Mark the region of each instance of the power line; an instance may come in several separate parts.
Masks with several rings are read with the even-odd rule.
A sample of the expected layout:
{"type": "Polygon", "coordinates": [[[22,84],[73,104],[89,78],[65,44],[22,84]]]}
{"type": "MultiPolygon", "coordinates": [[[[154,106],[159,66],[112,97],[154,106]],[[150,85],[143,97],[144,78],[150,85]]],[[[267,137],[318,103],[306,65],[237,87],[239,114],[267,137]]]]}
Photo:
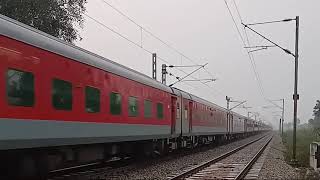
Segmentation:
{"type": "MultiPolygon", "coordinates": [[[[104,0],[102,0],[102,2],[109,6],[120,14],[126,18],[141,29],[159,41],[166,46],[174,51],[182,57],[197,65],[200,65],[193,60],[189,57],[184,54],[172,46],[168,43],[163,40],[147,29],[135,21],[124,13],[115,7],[111,4],[104,0]]],[[[207,74],[213,78],[215,77],[204,67],[202,67],[207,73],[207,74]]],[[[211,87],[207,84],[203,82],[199,81],[200,82],[212,91],[212,87],[211,87]]],[[[143,49],[149,53],[152,53],[141,46],[140,47],[137,43],[133,43],[135,45],[143,49]]],[[[158,59],[164,61],[164,62],[169,64],[169,62],[165,60],[165,59],[158,56],[158,59]]],[[[180,71],[184,73],[185,74],[189,74],[183,70],[179,69],[178,70],[180,71]]],[[[192,78],[196,80],[200,80],[199,79],[194,77],[195,76],[189,76],[192,78]]],[[[214,90],[220,94],[224,94],[216,89],[214,90]]],[[[133,42],[130,40],[131,44],[133,42]]],[[[115,33],[118,34],[119,36],[119,33],[115,33]]],[[[109,27],[108,29],[110,29],[109,27]]],[[[126,37],[125,39],[127,39],[126,37]]]]}
{"type": "MultiPolygon", "coordinates": [[[[150,55],[154,53],[151,51],[141,46],[137,43],[131,40],[125,36],[113,29],[104,24],[96,19],[85,13],[83,14],[93,21],[99,25],[105,28],[127,41],[139,48],[150,54],[150,55]]],[[[157,58],[165,63],[170,64],[169,61],[164,58],[163,58],[159,56],[157,58]]],[[[213,89],[205,83],[201,82],[203,84],[207,87],[212,91],[213,89]]],[[[184,73],[185,74],[189,74],[183,70],[182,70],[178,68],[178,70],[184,73]]],[[[192,78],[196,80],[198,80],[198,79],[192,76],[189,76],[192,78]]],[[[215,90],[216,92],[220,93],[222,93],[217,90],[215,90]]],[[[184,82],[184,84],[188,84],[190,86],[189,84],[184,82]]],[[[196,89],[197,88],[193,87],[194,88],[196,89]]]]}
{"type": "Polygon", "coordinates": [[[200,69],[207,65],[209,63],[205,63],[207,64],[203,65],[200,67],[191,72],[185,76],[179,79],[177,79],[179,80],[175,82],[168,86],[172,86],[177,83],[182,81],[182,80],[186,78],[200,69]]]}
{"type": "Polygon", "coordinates": [[[235,6],[236,10],[241,22],[243,22],[242,18],[240,14],[240,12],[236,3],[235,0],[233,0],[233,2],[235,6]]]}
{"type": "MultiPolygon", "coordinates": [[[[250,61],[256,77],[258,84],[260,92],[262,96],[262,98],[263,96],[265,100],[266,98],[266,96],[264,94],[262,83],[258,72],[257,69],[255,62],[254,55],[253,57],[252,52],[251,54],[247,48],[247,51],[250,61]]],[[[249,46],[251,46],[250,43],[246,30],[244,29],[245,34],[248,45],[249,46]]]]}
{"type": "MultiPolygon", "coordinates": [[[[251,51],[247,50],[248,55],[250,59],[251,63],[253,69],[258,82],[258,84],[260,91],[261,95],[266,99],[265,95],[264,94],[262,83],[258,72],[257,69],[255,62],[254,56],[251,53],[251,51]]],[[[243,19],[242,18],[238,7],[235,1],[236,0],[233,0],[233,2],[236,8],[237,13],[241,22],[242,23],[243,23],[243,19]]],[[[249,47],[250,47],[250,43],[245,27],[244,29],[244,33],[246,37],[246,41],[249,47]]]]}
{"type": "Polygon", "coordinates": [[[240,31],[234,18],[234,16],[233,16],[228,4],[226,0],[224,0],[225,3],[229,13],[232,19],[238,33],[240,37],[242,42],[243,42],[244,46],[246,46],[244,39],[241,33],[240,32],[240,31]]]}
{"type": "MultiPolygon", "coordinates": [[[[258,85],[259,91],[264,99],[266,99],[264,95],[262,85],[261,80],[257,71],[255,62],[254,58],[250,52],[246,49],[247,52],[249,57],[249,60],[251,64],[256,80],[258,85]]],[[[243,37],[241,33],[233,15],[226,0],[224,0],[225,3],[229,13],[235,26],[237,31],[244,46],[244,48],[248,42],[248,46],[250,46],[249,38],[248,37],[246,32],[245,30],[245,34],[247,42],[246,44],[246,42],[243,37]]],[[[236,7],[238,14],[240,20],[242,21],[242,18],[235,2],[234,0],[234,3],[236,7]]]]}
{"type": "Polygon", "coordinates": [[[139,44],[131,40],[115,30],[107,26],[94,18],[85,13],[83,14],[98,24],[104,27],[105,28],[106,28],[119,36],[138,47],[142,48],[139,44]]]}
{"type": "MultiPolygon", "coordinates": [[[[108,2],[104,0],[101,0],[103,3],[107,5],[113,9],[121,15],[137,26],[142,30],[150,35],[154,38],[156,39],[166,46],[171,49],[175,52],[180,55],[194,64],[199,65],[199,64],[194,61],[194,60],[187,56],[183,53],[168,43],[163,40],[153,33],[141,25],[124,13],[108,2]]],[[[214,77],[211,72],[209,72],[204,66],[203,68],[207,73],[207,74],[213,78],[214,77]]]]}

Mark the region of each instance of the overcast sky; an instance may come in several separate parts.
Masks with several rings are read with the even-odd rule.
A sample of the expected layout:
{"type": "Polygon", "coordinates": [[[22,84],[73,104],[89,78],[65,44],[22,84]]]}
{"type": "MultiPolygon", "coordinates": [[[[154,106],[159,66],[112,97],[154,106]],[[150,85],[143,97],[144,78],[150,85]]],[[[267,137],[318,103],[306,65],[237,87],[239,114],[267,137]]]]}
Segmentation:
{"type": "MultiPolygon", "coordinates": [[[[194,62],[189,61],[143,31],[142,36],[142,46],[151,52],[155,52],[162,58],[175,65],[185,65],[210,63],[205,67],[218,81],[207,84],[210,88],[198,82],[178,83],[177,87],[215,103],[226,108],[225,95],[231,96],[236,100],[247,100],[246,106],[254,107],[249,111],[258,111],[264,119],[278,126],[278,118],[272,117],[272,113],[281,109],[263,109],[262,106],[271,105],[263,98],[274,99],[285,98],[285,121],[293,121],[293,100],[294,58],[277,48],[271,48],[253,53],[257,72],[260,78],[263,92],[260,91],[250,60],[226,6],[224,0],[104,0],[120,10],[141,25],[192,59],[194,62]]],[[[302,122],[307,122],[312,116],[312,111],[317,99],[320,99],[320,84],[318,80],[318,67],[320,67],[319,47],[320,41],[320,14],[319,10],[320,0],[270,0],[266,1],[256,0],[235,0],[244,23],[258,22],[288,18],[294,18],[296,14],[300,16],[300,34],[299,51],[300,55],[299,68],[299,91],[300,97],[298,109],[298,115],[302,122]]],[[[86,17],[84,27],[81,31],[82,41],[77,43],[77,45],[150,76],[151,76],[151,55],[140,48],[125,40],[109,30],[86,17]]],[[[90,0],[87,4],[87,14],[138,44],[141,44],[141,33],[140,28],[119,14],[101,0],[90,0]]],[[[294,52],[295,22],[291,22],[258,26],[254,26],[254,28],[282,46],[294,52]]],[[[271,45],[248,30],[247,31],[251,45],[271,45]]],[[[232,0],[228,0],[231,11],[243,36],[244,32],[232,0]]],[[[211,78],[208,73],[203,70],[195,73],[194,78],[211,78]]],[[[174,75],[182,77],[184,73],[176,69],[170,70],[174,75]]],[[[162,61],[158,60],[158,79],[160,82],[160,72],[162,61]]],[[[243,109],[235,110],[244,115],[248,113],[243,109]]],[[[168,77],[168,84],[174,82],[173,77],[168,77]]],[[[184,68],[183,71],[190,72],[195,68],[184,68]]]]}

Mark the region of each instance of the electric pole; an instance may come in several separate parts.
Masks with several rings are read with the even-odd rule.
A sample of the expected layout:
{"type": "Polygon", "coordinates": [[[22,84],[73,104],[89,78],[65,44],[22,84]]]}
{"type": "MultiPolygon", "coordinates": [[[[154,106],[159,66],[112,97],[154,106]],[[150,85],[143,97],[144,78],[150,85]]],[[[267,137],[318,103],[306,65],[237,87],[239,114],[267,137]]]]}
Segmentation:
{"type": "Polygon", "coordinates": [[[242,23],[242,25],[246,28],[250,29],[250,30],[266,40],[282,50],[286,53],[293,56],[295,59],[295,63],[294,61],[295,66],[294,85],[294,93],[293,97],[294,103],[294,110],[293,129],[293,146],[292,159],[291,161],[293,165],[296,165],[297,161],[296,156],[296,134],[297,118],[297,114],[298,104],[297,103],[299,99],[298,88],[298,65],[299,53],[298,49],[299,39],[299,16],[297,16],[293,19],[285,19],[278,21],[261,22],[257,23],[247,24],[242,23]],[[264,36],[260,33],[248,26],[267,24],[284,22],[288,22],[290,21],[296,21],[295,44],[295,52],[294,54],[289,50],[282,47],[264,36]]]}
{"type": "Polygon", "coordinates": [[[299,31],[299,16],[296,16],[296,32],[295,49],[295,73],[294,90],[294,97],[293,95],[294,103],[294,111],[293,136],[293,158],[292,160],[294,164],[297,162],[296,157],[296,135],[297,117],[297,102],[299,98],[299,95],[297,91],[298,87],[298,56],[299,58],[298,51],[299,31]]]}
{"type": "Polygon", "coordinates": [[[282,121],[281,132],[282,138],[283,136],[283,132],[284,118],[284,109],[285,111],[284,103],[284,99],[282,99],[282,121]]]}
{"type": "Polygon", "coordinates": [[[156,80],[157,80],[157,71],[156,73],[157,65],[157,57],[156,53],[153,53],[152,56],[152,78],[156,80]]]}
{"type": "Polygon", "coordinates": [[[231,130],[230,129],[230,121],[229,123],[230,109],[229,111],[230,107],[230,104],[231,98],[227,96],[226,95],[227,105],[227,126],[228,130],[227,131],[231,130]]]}
{"type": "Polygon", "coordinates": [[[162,74],[161,72],[162,76],[162,82],[161,80],[162,84],[166,85],[166,75],[167,73],[166,66],[167,68],[166,64],[162,64],[162,74]]]}
{"type": "Polygon", "coordinates": [[[279,126],[279,134],[281,134],[281,127],[282,119],[280,117],[279,126]]]}

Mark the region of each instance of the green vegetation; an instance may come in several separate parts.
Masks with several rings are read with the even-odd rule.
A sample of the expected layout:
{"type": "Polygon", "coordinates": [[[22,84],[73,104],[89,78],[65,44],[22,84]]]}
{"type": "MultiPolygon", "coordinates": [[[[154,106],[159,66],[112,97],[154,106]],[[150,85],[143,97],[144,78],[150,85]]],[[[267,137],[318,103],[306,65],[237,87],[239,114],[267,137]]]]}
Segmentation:
{"type": "Polygon", "coordinates": [[[85,11],[85,4],[88,0],[0,0],[0,14],[10,17],[25,24],[32,26],[38,29],[51,35],[64,40],[71,43],[78,39],[82,40],[81,39],[76,25],[81,28],[83,25],[84,20],[83,15],[85,11]]]}
{"type": "MultiPolygon", "coordinates": [[[[315,141],[320,141],[320,102],[318,99],[315,106],[313,110],[313,114],[314,118],[309,120],[308,124],[304,124],[300,125],[297,128],[296,141],[296,157],[298,161],[298,163],[302,166],[308,167],[309,165],[309,158],[310,144],[315,141]]],[[[285,158],[288,162],[290,161],[292,157],[292,153],[293,135],[292,130],[288,130],[284,132],[283,137],[283,142],[285,146],[287,151],[285,154],[285,158]]],[[[292,127],[292,123],[290,126],[288,123],[288,127],[292,127]]]]}
{"type": "MultiPolygon", "coordinates": [[[[308,126],[303,126],[305,127],[299,127],[297,130],[297,137],[296,146],[297,148],[296,153],[296,157],[298,161],[301,166],[308,167],[309,165],[309,148],[310,144],[314,141],[320,141],[319,137],[314,132],[312,128],[308,126]]],[[[285,154],[285,158],[287,162],[291,162],[290,161],[292,157],[292,144],[293,140],[292,133],[292,129],[288,131],[284,132],[283,138],[283,142],[287,150],[285,154]]]]}

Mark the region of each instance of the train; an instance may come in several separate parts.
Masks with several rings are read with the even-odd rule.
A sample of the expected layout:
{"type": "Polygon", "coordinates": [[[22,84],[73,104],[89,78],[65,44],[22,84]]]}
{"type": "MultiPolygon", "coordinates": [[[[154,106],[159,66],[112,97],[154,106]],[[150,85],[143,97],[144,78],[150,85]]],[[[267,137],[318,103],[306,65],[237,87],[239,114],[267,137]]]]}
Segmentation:
{"type": "Polygon", "coordinates": [[[167,86],[141,73],[69,43],[63,41],[31,27],[4,16],[0,15],[0,96],[0,157],[2,161],[0,167],[2,177],[12,174],[26,177],[48,173],[53,170],[72,165],[108,159],[117,156],[125,156],[135,154],[151,155],[156,154],[164,154],[182,148],[193,148],[204,144],[215,143],[233,138],[270,130],[270,126],[228,110],[213,103],[177,88],[167,86]]]}

